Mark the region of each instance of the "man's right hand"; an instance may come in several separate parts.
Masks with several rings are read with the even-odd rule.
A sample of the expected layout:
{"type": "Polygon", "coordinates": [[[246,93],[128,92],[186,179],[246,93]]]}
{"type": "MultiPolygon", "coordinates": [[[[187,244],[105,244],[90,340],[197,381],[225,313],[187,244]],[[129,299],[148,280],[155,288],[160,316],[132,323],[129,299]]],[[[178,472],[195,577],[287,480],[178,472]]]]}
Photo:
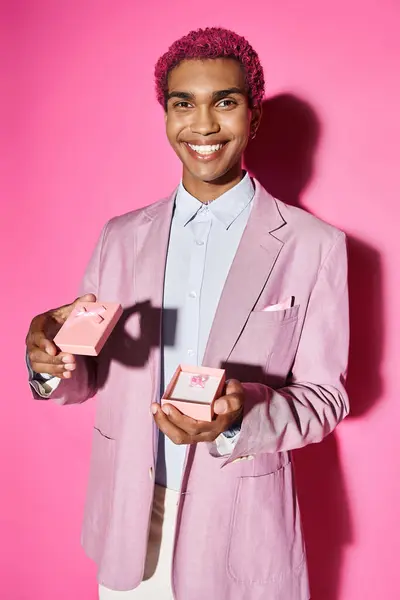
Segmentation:
{"type": "Polygon", "coordinates": [[[71,378],[76,366],[75,356],[69,353],[60,352],[56,345],[52,341],[78,302],[96,302],[96,296],[92,294],[88,294],[78,298],[70,304],[62,306],[58,308],[50,310],[33,318],[26,339],[26,344],[29,358],[32,369],[38,373],[45,373],[57,377],[67,379],[71,378]]]}

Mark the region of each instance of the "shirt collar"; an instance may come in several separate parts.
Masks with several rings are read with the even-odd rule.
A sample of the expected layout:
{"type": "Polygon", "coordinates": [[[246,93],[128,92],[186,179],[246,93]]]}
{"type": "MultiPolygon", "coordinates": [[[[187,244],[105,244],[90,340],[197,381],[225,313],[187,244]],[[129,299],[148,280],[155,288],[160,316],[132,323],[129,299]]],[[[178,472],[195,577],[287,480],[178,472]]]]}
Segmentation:
{"type": "MultiPolygon", "coordinates": [[[[250,177],[247,172],[240,182],[215,200],[208,204],[208,207],[213,216],[216,218],[228,229],[235,220],[253,199],[255,191],[250,177]]],[[[178,219],[185,226],[196,217],[197,214],[205,205],[198,200],[186,190],[181,182],[178,188],[175,201],[175,214],[178,219]]]]}

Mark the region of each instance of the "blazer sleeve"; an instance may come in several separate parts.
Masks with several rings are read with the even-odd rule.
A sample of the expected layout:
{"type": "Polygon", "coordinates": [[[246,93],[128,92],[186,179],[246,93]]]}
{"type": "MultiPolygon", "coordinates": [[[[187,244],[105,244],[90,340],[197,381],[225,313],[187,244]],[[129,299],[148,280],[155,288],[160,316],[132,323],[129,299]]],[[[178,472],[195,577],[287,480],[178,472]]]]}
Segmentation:
{"type": "Polygon", "coordinates": [[[293,450],[309,444],[319,442],[330,433],[349,412],[349,401],[344,387],[347,371],[349,340],[349,321],[346,238],[340,231],[320,268],[315,286],[311,294],[297,352],[288,385],[277,390],[258,383],[244,383],[245,401],[242,428],[233,452],[224,465],[238,458],[259,453],[270,453],[293,450]]]}
{"type": "MultiPolygon", "coordinates": [[[[76,368],[70,380],[61,379],[57,385],[48,393],[41,393],[30,376],[30,384],[32,395],[35,399],[42,400],[46,400],[50,399],[56,403],[64,405],[82,403],[96,394],[97,390],[97,357],[81,356],[76,356],[76,368]]],[[[79,290],[79,296],[91,293],[98,296],[100,272],[101,272],[101,257],[108,224],[106,224],[103,229],[92,254],[83,277],[79,290]]]]}

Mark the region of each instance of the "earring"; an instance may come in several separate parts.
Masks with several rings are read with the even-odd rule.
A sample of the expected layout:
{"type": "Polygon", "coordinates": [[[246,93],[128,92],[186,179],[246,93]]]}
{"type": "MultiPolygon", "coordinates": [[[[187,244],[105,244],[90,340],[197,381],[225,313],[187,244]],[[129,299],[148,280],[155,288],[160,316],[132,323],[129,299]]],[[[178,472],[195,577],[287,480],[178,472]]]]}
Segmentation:
{"type": "Polygon", "coordinates": [[[251,134],[250,139],[253,140],[254,140],[257,134],[257,130],[256,130],[251,134]]]}

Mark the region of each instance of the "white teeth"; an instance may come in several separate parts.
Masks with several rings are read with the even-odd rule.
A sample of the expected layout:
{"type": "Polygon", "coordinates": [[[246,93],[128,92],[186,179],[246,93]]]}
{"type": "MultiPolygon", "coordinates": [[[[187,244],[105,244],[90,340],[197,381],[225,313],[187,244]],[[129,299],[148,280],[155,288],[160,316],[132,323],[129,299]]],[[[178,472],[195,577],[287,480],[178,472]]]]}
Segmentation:
{"type": "Polygon", "coordinates": [[[200,145],[202,146],[196,145],[188,144],[192,150],[194,150],[196,153],[204,155],[211,154],[219,150],[223,147],[223,144],[211,145],[200,145]]]}

